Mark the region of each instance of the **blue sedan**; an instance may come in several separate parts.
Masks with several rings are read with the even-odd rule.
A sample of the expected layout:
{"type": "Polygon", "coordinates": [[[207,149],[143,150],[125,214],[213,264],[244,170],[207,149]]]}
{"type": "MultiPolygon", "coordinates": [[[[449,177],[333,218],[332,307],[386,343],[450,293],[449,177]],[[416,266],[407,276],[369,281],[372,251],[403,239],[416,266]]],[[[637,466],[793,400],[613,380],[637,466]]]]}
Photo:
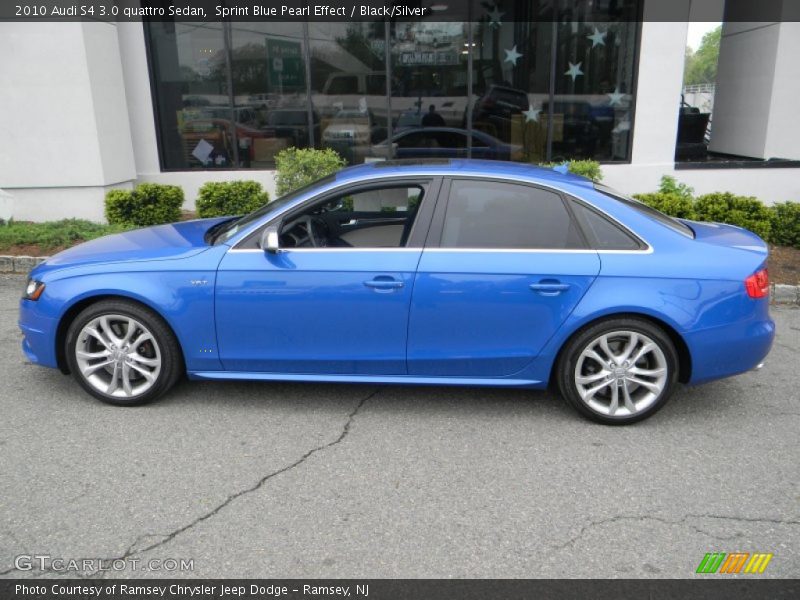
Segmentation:
{"type": "Polygon", "coordinates": [[[603,423],[626,424],[648,417],[663,407],[678,382],[696,384],[745,372],[761,365],[773,342],[774,326],[768,311],[767,245],[755,234],[734,226],[676,220],[585,179],[548,169],[491,161],[380,162],[349,168],[281,198],[244,217],[193,221],[136,230],[88,242],[52,257],[32,271],[19,309],[24,352],[32,362],[72,374],[87,393],[118,406],[143,403],[160,397],[180,379],[351,382],[556,388],[582,415],[603,423]]]}

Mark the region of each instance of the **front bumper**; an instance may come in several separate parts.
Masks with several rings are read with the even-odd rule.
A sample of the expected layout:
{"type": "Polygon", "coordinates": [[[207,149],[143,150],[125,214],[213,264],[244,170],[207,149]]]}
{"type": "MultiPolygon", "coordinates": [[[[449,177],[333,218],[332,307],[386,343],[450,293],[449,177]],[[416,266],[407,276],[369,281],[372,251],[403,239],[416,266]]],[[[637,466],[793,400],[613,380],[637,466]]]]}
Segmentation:
{"type": "Polygon", "coordinates": [[[53,368],[58,368],[55,350],[55,341],[57,326],[56,320],[41,314],[38,302],[22,299],[20,303],[18,325],[23,335],[22,346],[23,353],[32,363],[53,368]]]}

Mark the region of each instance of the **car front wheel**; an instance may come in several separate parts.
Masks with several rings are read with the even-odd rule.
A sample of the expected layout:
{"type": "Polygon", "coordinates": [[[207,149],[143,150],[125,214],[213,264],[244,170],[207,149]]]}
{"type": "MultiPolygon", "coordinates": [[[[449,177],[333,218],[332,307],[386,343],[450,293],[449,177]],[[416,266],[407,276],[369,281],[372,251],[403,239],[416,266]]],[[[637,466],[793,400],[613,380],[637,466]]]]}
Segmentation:
{"type": "Polygon", "coordinates": [[[164,394],[177,380],[182,372],[182,363],[180,349],[173,333],[160,317],[150,310],[136,303],[124,300],[105,300],[92,305],[82,311],[70,325],[66,338],[66,356],[70,370],[80,385],[92,395],[107,403],[118,405],[134,405],[149,402],[164,394]]]}
{"type": "Polygon", "coordinates": [[[591,326],[571,340],[565,348],[558,367],[558,386],[565,399],[583,415],[595,421],[607,424],[629,424],[651,416],[666,404],[677,380],[677,354],[673,343],[663,330],[646,320],[633,318],[619,318],[607,320],[591,326]]]}

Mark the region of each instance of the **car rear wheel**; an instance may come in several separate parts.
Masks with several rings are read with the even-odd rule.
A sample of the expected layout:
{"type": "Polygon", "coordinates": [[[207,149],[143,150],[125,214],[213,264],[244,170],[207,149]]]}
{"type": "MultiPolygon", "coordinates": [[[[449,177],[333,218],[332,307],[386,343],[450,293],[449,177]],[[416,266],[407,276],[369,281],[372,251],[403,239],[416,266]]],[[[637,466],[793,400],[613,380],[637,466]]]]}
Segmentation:
{"type": "Polygon", "coordinates": [[[651,416],[666,404],[677,380],[678,360],[674,344],[663,330],[646,320],[633,318],[617,318],[597,323],[574,337],[564,349],[558,368],[558,385],[563,397],[583,415],[595,421],[607,424],[629,424],[651,416]]]}
{"type": "Polygon", "coordinates": [[[137,405],[155,400],[173,386],[183,371],[180,349],[173,333],[160,317],[152,311],[134,302],[123,300],[107,300],[91,305],[80,313],[70,325],[66,338],[66,356],[71,373],[86,391],[105,402],[117,405],[137,405]]]}

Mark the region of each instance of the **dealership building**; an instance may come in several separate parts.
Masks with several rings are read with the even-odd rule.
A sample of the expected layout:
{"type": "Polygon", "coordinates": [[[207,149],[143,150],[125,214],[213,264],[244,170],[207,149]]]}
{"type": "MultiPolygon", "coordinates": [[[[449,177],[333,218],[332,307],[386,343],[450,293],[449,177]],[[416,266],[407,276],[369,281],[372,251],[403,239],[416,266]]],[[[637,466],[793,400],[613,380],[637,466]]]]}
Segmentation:
{"type": "Polygon", "coordinates": [[[628,193],[654,191],[662,175],[670,174],[701,192],[728,191],[755,196],[768,203],[800,199],[800,121],[796,107],[800,92],[800,23],[789,20],[746,22],[740,16],[752,5],[749,0],[706,1],[699,19],[699,0],[676,0],[684,21],[653,20],[650,14],[662,0],[575,2],[569,13],[542,20],[545,1],[475,3],[468,21],[445,21],[432,10],[423,19],[366,22],[266,21],[187,22],[0,22],[0,219],[41,220],[74,217],[102,220],[105,192],[146,182],[182,185],[190,210],[199,187],[209,180],[256,179],[274,196],[275,154],[288,147],[334,148],[352,164],[390,158],[469,157],[534,163],[579,158],[601,161],[606,184],[628,193]],[[689,21],[708,19],[710,5],[724,26],[711,111],[682,106],[684,60],[689,21]]]}

